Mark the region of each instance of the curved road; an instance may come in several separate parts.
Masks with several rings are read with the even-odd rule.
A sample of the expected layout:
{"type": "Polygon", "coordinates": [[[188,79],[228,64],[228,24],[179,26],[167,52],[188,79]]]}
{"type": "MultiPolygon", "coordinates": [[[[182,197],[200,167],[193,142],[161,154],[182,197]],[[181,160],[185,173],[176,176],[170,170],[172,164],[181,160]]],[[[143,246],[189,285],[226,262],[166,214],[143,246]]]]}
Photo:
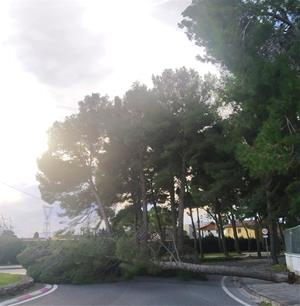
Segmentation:
{"type": "Polygon", "coordinates": [[[145,305],[150,306],[166,306],[170,305],[187,306],[209,306],[213,305],[220,306],[241,306],[258,305],[233,285],[229,279],[223,280],[223,287],[226,286],[226,289],[222,288],[222,278],[217,276],[210,276],[208,281],[181,281],[174,279],[150,278],[140,278],[130,281],[124,282],[77,286],[73,285],[59,285],[57,290],[47,295],[21,304],[23,305],[58,306],[74,305],[78,306],[89,305],[96,305],[141,306],[145,305]],[[232,294],[239,299],[237,300],[229,296],[232,294]],[[229,290],[229,294],[225,292],[229,290]]]}

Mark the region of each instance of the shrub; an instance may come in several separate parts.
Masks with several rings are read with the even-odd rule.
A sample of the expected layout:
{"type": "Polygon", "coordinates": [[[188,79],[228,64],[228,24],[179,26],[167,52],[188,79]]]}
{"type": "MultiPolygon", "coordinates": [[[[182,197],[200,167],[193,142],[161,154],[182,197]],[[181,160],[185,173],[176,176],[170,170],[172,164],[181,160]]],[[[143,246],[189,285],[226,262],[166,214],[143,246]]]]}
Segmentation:
{"type": "Polygon", "coordinates": [[[0,264],[6,265],[7,264],[14,264],[18,263],[16,256],[24,249],[24,245],[22,241],[15,236],[13,235],[5,235],[5,234],[0,236],[0,264]]]}
{"type": "MultiPolygon", "coordinates": [[[[203,238],[202,242],[204,253],[212,253],[221,252],[220,248],[219,250],[218,238],[211,235],[203,238]]],[[[243,238],[239,238],[239,244],[241,251],[252,251],[252,252],[256,251],[256,239],[252,238],[248,239],[243,238]]],[[[188,251],[187,250],[188,255],[193,253],[193,246],[194,242],[193,239],[187,239],[185,242],[185,247],[188,251]]],[[[232,238],[226,237],[226,243],[228,251],[231,252],[235,251],[234,243],[234,239],[232,238]]]]}
{"type": "Polygon", "coordinates": [[[54,241],[44,242],[37,242],[28,246],[18,257],[21,264],[28,269],[28,274],[36,281],[52,283],[91,283],[101,281],[110,281],[115,279],[120,276],[119,261],[115,256],[115,240],[105,237],[95,238],[83,238],[79,240],[54,241]]]}
{"type": "Polygon", "coordinates": [[[155,274],[155,270],[153,265],[151,262],[149,257],[147,253],[142,251],[136,240],[135,236],[123,236],[117,240],[116,252],[116,256],[120,261],[120,266],[123,278],[128,279],[132,278],[137,275],[144,275],[155,274]]]}

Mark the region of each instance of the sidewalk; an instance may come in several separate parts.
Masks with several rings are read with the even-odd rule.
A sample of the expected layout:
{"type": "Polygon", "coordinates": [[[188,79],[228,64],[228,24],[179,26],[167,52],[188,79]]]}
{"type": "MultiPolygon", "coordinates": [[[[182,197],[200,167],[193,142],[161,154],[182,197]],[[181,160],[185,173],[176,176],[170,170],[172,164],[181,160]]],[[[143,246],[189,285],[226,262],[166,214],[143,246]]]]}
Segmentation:
{"type": "Polygon", "coordinates": [[[268,302],[272,305],[277,306],[296,305],[300,306],[300,285],[298,284],[277,283],[269,282],[255,279],[245,278],[239,278],[238,281],[243,289],[249,293],[257,297],[261,302],[263,301],[268,302]]]}
{"type": "Polygon", "coordinates": [[[26,275],[26,270],[20,265],[7,265],[3,266],[0,266],[0,273],[4,273],[17,274],[26,275]]]}

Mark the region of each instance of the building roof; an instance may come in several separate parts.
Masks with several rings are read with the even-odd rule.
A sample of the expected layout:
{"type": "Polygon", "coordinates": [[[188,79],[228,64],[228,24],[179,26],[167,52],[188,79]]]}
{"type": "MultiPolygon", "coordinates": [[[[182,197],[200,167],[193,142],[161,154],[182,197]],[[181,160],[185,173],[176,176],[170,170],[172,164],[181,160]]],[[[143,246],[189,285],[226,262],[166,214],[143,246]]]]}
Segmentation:
{"type": "MultiPolygon", "coordinates": [[[[239,221],[236,221],[236,227],[244,227],[244,226],[250,229],[254,229],[255,227],[255,222],[252,220],[248,220],[250,221],[243,221],[243,223],[239,221]]],[[[225,228],[232,228],[232,225],[230,224],[228,224],[223,227],[225,228]]]]}
{"type": "Polygon", "coordinates": [[[200,229],[203,230],[216,230],[217,228],[215,223],[211,221],[212,222],[208,222],[200,224],[200,229]]]}

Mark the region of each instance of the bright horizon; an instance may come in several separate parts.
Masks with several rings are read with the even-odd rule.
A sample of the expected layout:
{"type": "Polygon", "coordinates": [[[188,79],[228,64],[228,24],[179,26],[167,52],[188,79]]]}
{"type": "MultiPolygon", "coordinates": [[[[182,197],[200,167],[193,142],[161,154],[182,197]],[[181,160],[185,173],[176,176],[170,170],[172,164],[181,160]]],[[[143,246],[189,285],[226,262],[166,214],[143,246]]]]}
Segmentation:
{"type": "MultiPolygon", "coordinates": [[[[139,0],[107,2],[92,0],[43,0],[12,1],[4,0],[0,2],[0,57],[1,65],[0,78],[2,85],[1,97],[0,132],[2,147],[0,161],[0,213],[10,220],[17,235],[21,237],[31,237],[35,231],[42,232],[44,219],[41,202],[36,197],[40,197],[35,176],[37,171],[36,159],[47,148],[47,130],[55,120],[60,120],[77,109],[77,102],[93,92],[111,96],[122,95],[128,90],[133,82],[138,81],[150,86],[152,74],[160,74],[164,69],[184,66],[195,69],[201,74],[215,70],[211,65],[201,63],[194,58],[202,51],[190,42],[183,31],[176,24],[181,21],[180,13],[191,2],[187,0],[168,1],[164,0],[139,0]],[[7,184],[34,196],[34,198],[7,186],[7,184]]],[[[52,232],[61,227],[55,209],[51,218],[52,232]]]]}

